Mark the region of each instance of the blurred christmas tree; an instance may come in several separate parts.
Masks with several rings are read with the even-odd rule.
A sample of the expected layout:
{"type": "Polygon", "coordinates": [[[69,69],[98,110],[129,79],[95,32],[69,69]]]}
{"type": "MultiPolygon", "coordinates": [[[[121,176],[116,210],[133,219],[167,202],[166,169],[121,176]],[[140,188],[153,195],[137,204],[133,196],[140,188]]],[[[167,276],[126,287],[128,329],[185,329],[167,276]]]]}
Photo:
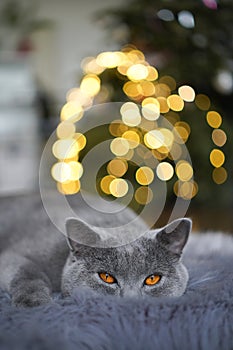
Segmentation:
{"type": "MultiPolygon", "coordinates": [[[[187,144],[192,160],[196,180],[199,186],[199,191],[194,200],[194,204],[204,203],[210,207],[212,205],[224,208],[232,204],[231,190],[232,186],[232,150],[230,143],[232,136],[232,126],[231,108],[233,88],[233,48],[232,44],[233,28],[233,1],[199,0],[132,0],[114,10],[108,10],[100,15],[102,23],[110,32],[112,37],[121,45],[131,44],[144,52],[147,61],[158,69],[161,76],[174,76],[177,88],[184,84],[191,85],[199,95],[201,103],[197,106],[185,108],[181,115],[183,121],[187,121],[191,128],[191,133],[187,144]],[[213,168],[210,159],[210,154],[213,149],[220,149],[225,155],[225,163],[213,168]],[[210,108],[218,111],[222,116],[222,122],[212,125],[208,123],[207,112],[210,108]],[[224,129],[229,140],[225,143],[220,135],[224,129]],[[217,133],[221,139],[217,140],[217,133]]],[[[120,76],[116,69],[111,69],[102,73],[101,79],[103,83],[113,88],[112,100],[125,100],[126,97],[123,92],[124,77],[120,76]]]]}

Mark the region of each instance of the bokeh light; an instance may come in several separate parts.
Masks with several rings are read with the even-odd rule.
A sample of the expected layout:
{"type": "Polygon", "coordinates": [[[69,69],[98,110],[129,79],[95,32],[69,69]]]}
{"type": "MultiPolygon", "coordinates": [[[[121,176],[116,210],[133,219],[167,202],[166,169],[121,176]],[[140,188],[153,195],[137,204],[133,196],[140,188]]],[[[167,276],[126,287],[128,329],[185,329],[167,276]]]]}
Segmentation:
{"type": "Polygon", "coordinates": [[[186,161],[182,160],[180,160],[176,165],[175,170],[177,175],[180,180],[186,182],[184,181],[189,181],[193,176],[193,169],[191,165],[191,164],[186,161]]]}
{"type": "Polygon", "coordinates": [[[176,94],[172,94],[174,95],[170,95],[167,99],[167,103],[170,109],[174,110],[175,111],[182,111],[184,107],[184,102],[182,98],[178,95],[176,94]]]}
{"type": "Polygon", "coordinates": [[[195,98],[195,92],[193,88],[187,85],[183,85],[185,86],[182,86],[178,88],[178,92],[180,96],[184,101],[189,102],[193,102],[195,98]]]}
{"type": "Polygon", "coordinates": [[[63,139],[68,139],[73,137],[75,133],[75,125],[71,122],[67,121],[63,121],[65,122],[61,122],[57,127],[57,130],[56,130],[58,138],[63,139]]]}
{"type": "Polygon", "coordinates": [[[153,198],[153,194],[152,189],[146,186],[140,186],[142,187],[138,187],[135,192],[135,198],[138,203],[142,205],[145,205],[151,202],[153,198]]]}
{"type": "Polygon", "coordinates": [[[60,193],[66,195],[72,195],[78,193],[81,187],[80,181],[68,181],[70,182],[62,183],[57,182],[57,188],[60,193]]]}
{"type": "Polygon", "coordinates": [[[227,179],[227,172],[225,168],[223,167],[218,167],[220,168],[216,168],[213,170],[212,177],[214,182],[219,185],[224,183],[227,179]]]}
{"type": "Polygon", "coordinates": [[[196,94],[195,102],[196,106],[201,110],[206,111],[210,108],[211,105],[210,100],[208,96],[203,94],[198,94],[197,96],[196,94]]]}
{"type": "Polygon", "coordinates": [[[156,171],[156,173],[159,179],[163,181],[167,181],[171,179],[172,178],[174,173],[174,169],[172,165],[170,163],[166,162],[162,162],[157,166],[156,171]]]}
{"type": "Polygon", "coordinates": [[[66,158],[72,158],[76,156],[78,154],[79,150],[78,143],[73,139],[63,139],[55,142],[52,148],[52,151],[55,157],[62,160],[66,158]]]}
{"type": "Polygon", "coordinates": [[[222,118],[220,114],[218,112],[214,111],[209,111],[206,116],[207,121],[210,126],[214,128],[219,128],[222,123],[222,118]]]}
{"type": "Polygon", "coordinates": [[[100,185],[101,190],[106,194],[110,195],[111,194],[109,186],[110,186],[110,184],[116,177],[112,175],[108,175],[104,176],[101,180],[100,185]]]}
{"type": "Polygon", "coordinates": [[[220,147],[224,146],[225,142],[226,144],[227,138],[226,133],[222,130],[218,129],[214,129],[212,133],[212,139],[215,144],[216,145],[220,147]]]}
{"type": "MultiPolygon", "coordinates": [[[[134,198],[138,204],[147,205],[153,198],[153,193],[149,185],[154,181],[154,172],[160,181],[168,181],[177,175],[177,180],[172,188],[177,196],[188,200],[194,197],[198,192],[198,185],[193,180],[193,169],[191,164],[187,161],[182,146],[189,138],[191,134],[191,127],[187,121],[182,120],[182,113],[191,110],[191,106],[196,106],[200,110],[205,112],[208,125],[213,128],[211,136],[214,147],[223,147],[227,140],[227,135],[220,127],[222,123],[222,117],[216,110],[210,110],[211,104],[209,97],[204,94],[197,94],[191,86],[185,85],[178,87],[175,79],[169,75],[159,76],[158,70],[147,62],[143,53],[132,46],[126,46],[120,51],[112,51],[102,52],[95,57],[86,57],[82,62],[82,68],[84,73],[79,86],[69,90],[66,95],[66,102],[61,110],[59,123],[56,131],[58,140],[54,142],[52,149],[53,154],[57,160],[51,170],[51,175],[57,183],[57,188],[60,193],[67,194],[77,193],[81,187],[80,179],[84,171],[82,164],[82,151],[86,146],[88,140],[75,124],[85,115],[85,111],[94,104],[108,102],[113,91],[110,86],[101,84],[101,74],[108,69],[112,69],[122,80],[124,94],[129,100],[122,104],[117,119],[109,123],[109,133],[114,137],[110,143],[110,149],[115,158],[106,164],[106,170],[108,174],[98,181],[100,188],[103,193],[117,198],[125,196],[129,189],[127,181],[121,177],[130,175],[129,168],[132,160],[138,167],[135,176],[137,183],[141,186],[135,188],[134,198]],[[162,117],[168,121],[170,126],[161,124],[162,117]],[[145,146],[143,150],[139,145],[145,146]]],[[[212,178],[217,185],[225,182],[227,178],[227,170],[221,166],[226,162],[224,152],[216,148],[210,152],[210,163],[214,166],[212,178]]],[[[195,23],[192,13],[188,11],[182,11],[177,14],[179,24],[188,29],[193,28],[195,23]]],[[[162,8],[157,14],[162,21],[169,21],[175,19],[172,11],[162,8]]]]}
{"type": "Polygon", "coordinates": [[[142,64],[136,64],[131,66],[130,66],[127,71],[127,75],[129,79],[135,81],[139,81],[147,78],[148,74],[149,74],[148,70],[146,66],[142,64]]]}
{"type": "Polygon", "coordinates": [[[126,125],[131,126],[135,126],[139,125],[141,121],[141,117],[140,112],[138,107],[135,103],[131,102],[126,102],[128,103],[123,104],[120,110],[120,112],[122,116],[122,120],[126,125]]]}
{"type": "Polygon", "coordinates": [[[97,75],[93,74],[89,74],[85,76],[84,77],[80,85],[80,89],[81,91],[86,93],[91,96],[93,96],[97,95],[100,90],[100,79],[97,75]]]}
{"type": "Polygon", "coordinates": [[[117,159],[117,158],[110,161],[107,166],[107,170],[109,174],[117,177],[121,177],[125,174],[128,169],[128,162],[123,159],[117,159]]]}
{"type": "Polygon", "coordinates": [[[152,149],[157,149],[163,146],[164,140],[164,136],[160,130],[152,130],[148,132],[147,132],[144,137],[144,142],[146,146],[152,149]]]}
{"type": "Polygon", "coordinates": [[[69,180],[71,174],[71,170],[69,165],[68,164],[63,162],[59,162],[59,163],[54,164],[51,170],[51,173],[54,179],[59,182],[61,183],[65,182],[69,180]]]}
{"type": "Polygon", "coordinates": [[[76,133],[73,135],[73,139],[75,139],[76,143],[78,146],[78,151],[80,151],[85,148],[87,141],[85,135],[84,135],[81,133],[76,133]]]}
{"type": "Polygon", "coordinates": [[[113,139],[111,143],[110,148],[113,154],[115,154],[117,156],[122,156],[126,155],[129,150],[130,146],[129,147],[129,143],[126,139],[119,137],[114,139],[113,139]]]}
{"type": "Polygon", "coordinates": [[[109,186],[110,193],[115,197],[120,198],[118,197],[122,197],[126,195],[128,191],[128,184],[126,180],[117,178],[113,180],[112,180],[109,186]]]}
{"type": "Polygon", "coordinates": [[[174,189],[174,193],[179,197],[181,197],[184,199],[190,200],[191,199],[197,194],[198,190],[198,186],[196,182],[186,181],[184,182],[180,181],[176,181],[173,188],[174,189]]]}
{"type": "Polygon", "coordinates": [[[68,120],[74,122],[76,122],[82,118],[83,114],[83,109],[79,102],[71,101],[65,104],[61,110],[61,120],[63,121],[68,120]]]}
{"type": "Polygon", "coordinates": [[[139,145],[140,141],[140,137],[138,133],[136,131],[130,130],[128,131],[127,131],[122,134],[122,138],[128,139],[127,140],[130,148],[135,148],[139,145]]]}
{"type": "Polygon", "coordinates": [[[137,181],[140,185],[148,185],[152,183],[154,179],[154,173],[152,169],[148,167],[144,166],[142,167],[140,167],[136,172],[135,177],[137,181]]]}
{"type": "Polygon", "coordinates": [[[217,149],[213,149],[210,154],[210,161],[213,166],[217,168],[221,167],[224,164],[225,160],[225,156],[223,152],[221,150],[217,149]]]}

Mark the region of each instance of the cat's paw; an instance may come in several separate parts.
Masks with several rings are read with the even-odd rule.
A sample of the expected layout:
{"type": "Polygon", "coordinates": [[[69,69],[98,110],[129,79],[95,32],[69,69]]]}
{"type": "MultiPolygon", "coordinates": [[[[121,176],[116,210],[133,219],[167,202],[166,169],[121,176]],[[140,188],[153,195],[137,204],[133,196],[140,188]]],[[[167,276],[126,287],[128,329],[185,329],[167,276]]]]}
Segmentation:
{"type": "Polygon", "coordinates": [[[23,289],[19,287],[19,289],[14,291],[12,295],[12,304],[18,307],[33,307],[43,305],[48,303],[52,301],[49,288],[43,286],[43,288],[35,288],[35,286],[32,282],[30,286],[28,282],[23,289]]]}
{"type": "Polygon", "coordinates": [[[28,294],[24,293],[13,296],[12,297],[12,302],[14,306],[21,307],[33,307],[43,305],[51,302],[52,300],[52,298],[46,293],[40,292],[42,291],[38,291],[31,294],[28,294]]]}

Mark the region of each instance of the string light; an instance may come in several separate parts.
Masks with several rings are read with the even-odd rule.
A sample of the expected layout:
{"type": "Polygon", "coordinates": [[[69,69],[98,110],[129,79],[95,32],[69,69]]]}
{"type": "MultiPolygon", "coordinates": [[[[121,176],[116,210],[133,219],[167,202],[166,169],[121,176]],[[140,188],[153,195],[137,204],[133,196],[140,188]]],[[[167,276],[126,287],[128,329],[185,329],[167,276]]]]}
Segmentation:
{"type": "MultiPolygon", "coordinates": [[[[206,121],[212,129],[212,141],[216,147],[223,147],[227,140],[227,135],[220,127],[222,123],[222,116],[216,111],[210,110],[211,104],[209,97],[203,94],[197,94],[191,86],[185,85],[178,87],[174,78],[168,75],[159,77],[159,71],[147,62],[143,53],[134,47],[126,47],[119,51],[112,51],[102,52],[96,57],[86,57],[81,64],[84,74],[79,87],[72,88],[67,92],[66,101],[60,112],[60,122],[56,131],[58,140],[53,144],[52,151],[57,161],[51,169],[51,175],[57,183],[57,189],[63,194],[75,194],[81,189],[81,180],[84,170],[82,164],[78,161],[80,152],[85,148],[88,141],[85,135],[76,131],[76,124],[85,114],[85,110],[95,103],[107,102],[111,93],[107,86],[101,85],[101,74],[108,69],[114,69],[127,80],[122,87],[123,91],[130,101],[123,103],[119,112],[119,119],[112,121],[109,125],[109,131],[113,138],[110,144],[110,149],[115,158],[109,161],[106,166],[106,174],[99,182],[100,190],[106,195],[111,195],[118,198],[126,195],[129,189],[127,181],[122,178],[127,173],[130,161],[137,158],[137,164],[140,164],[135,174],[135,179],[140,186],[135,190],[134,198],[138,204],[147,205],[153,198],[153,192],[149,186],[154,180],[155,175],[162,181],[170,181],[175,175],[178,179],[175,183],[173,189],[176,195],[185,199],[192,199],[198,192],[198,185],[193,180],[193,169],[191,164],[182,158],[182,144],[188,141],[192,129],[188,123],[181,120],[179,113],[183,111],[186,105],[192,103],[200,110],[206,112],[206,121]],[[161,114],[174,127],[172,128],[158,126],[161,114]],[[140,145],[148,150],[141,151],[140,145]]],[[[223,165],[225,161],[225,156],[222,150],[215,148],[210,152],[209,158],[213,168],[212,179],[217,185],[225,182],[227,178],[227,172],[223,165]]],[[[191,13],[182,11],[178,15],[179,24],[187,28],[192,28],[195,24],[191,13]]],[[[157,14],[163,21],[172,20],[172,14],[167,10],[157,14]]]]}

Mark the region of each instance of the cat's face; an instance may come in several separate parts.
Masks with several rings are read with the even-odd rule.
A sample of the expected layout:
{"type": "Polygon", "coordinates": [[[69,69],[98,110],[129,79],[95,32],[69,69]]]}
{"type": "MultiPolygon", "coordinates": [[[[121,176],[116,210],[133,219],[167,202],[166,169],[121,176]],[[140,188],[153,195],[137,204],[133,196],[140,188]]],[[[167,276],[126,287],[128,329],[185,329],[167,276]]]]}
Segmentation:
{"type": "MultiPolygon", "coordinates": [[[[73,250],[67,262],[63,273],[62,286],[63,294],[68,295],[72,293],[73,289],[77,287],[87,288],[99,293],[121,296],[145,296],[147,295],[156,297],[165,296],[179,296],[183,294],[186,288],[188,277],[188,273],[180,259],[183,248],[187,240],[191,227],[191,221],[187,219],[182,219],[176,221],[162,229],[147,232],[144,236],[129,244],[123,246],[111,248],[99,248],[82,245],[70,240],[69,243],[73,250]]],[[[83,224],[74,219],[70,219],[67,223],[67,231],[82,229],[83,224]]],[[[98,235],[86,226],[86,229],[90,231],[89,235],[98,235]]]]}

